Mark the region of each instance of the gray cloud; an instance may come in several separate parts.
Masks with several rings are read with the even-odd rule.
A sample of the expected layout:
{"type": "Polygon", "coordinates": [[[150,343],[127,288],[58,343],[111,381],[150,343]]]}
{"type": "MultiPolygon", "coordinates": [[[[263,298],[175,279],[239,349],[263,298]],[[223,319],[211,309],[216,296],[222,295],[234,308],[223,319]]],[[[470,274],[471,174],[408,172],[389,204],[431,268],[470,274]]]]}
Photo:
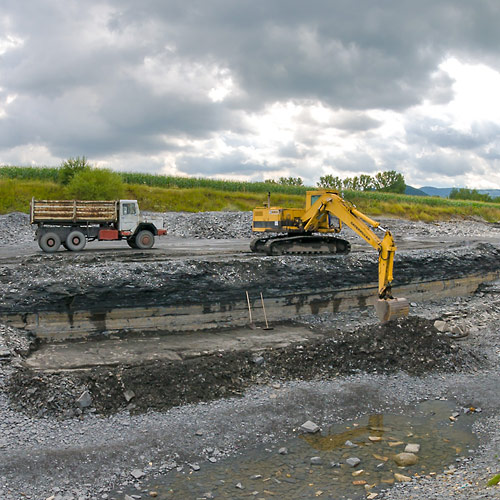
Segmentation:
{"type": "Polygon", "coordinates": [[[462,132],[452,127],[452,124],[436,120],[426,119],[419,121],[415,121],[407,126],[407,135],[409,143],[418,144],[424,143],[438,146],[444,148],[449,148],[461,150],[473,150],[487,145],[492,141],[496,140],[500,131],[500,126],[493,123],[474,123],[470,131],[462,132]]]}
{"type": "Polygon", "coordinates": [[[372,157],[366,153],[360,152],[355,152],[353,153],[348,153],[341,157],[329,160],[326,164],[336,171],[347,172],[361,172],[372,173],[380,170],[372,157]]]}
{"type": "Polygon", "coordinates": [[[469,159],[457,156],[452,157],[441,154],[433,154],[417,159],[415,163],[418,169],[424,172],[430,173],[436,176],[444,176],[452,178],[453,177],[463,175],[473,171],[478,174],[481,174],[477,170],[477,165],[473,164],[469,159]]]}
{"type": "Polygon", "coordinates": [[[360,132],[378,128],[383,123],[365,114],[358,112],[352,112],[350,113],[345,113],[334,120],[331,124],[334,127],[343,130],[351,132],[360,132]]]}
{"type": "Polygon", "coordinates": [[[217,174],[234,175],[248,175],[250,176],[259,172],[266,172],[274,170],[276,167],[265,164],[261,164],[254,162],[248,162],[245,157],[239,154],[233,154],[218,158],[209,158],[197,156],[184,156],[180,158],[177,165],[182,172],[195,176],[204,176],[217,174]]]}

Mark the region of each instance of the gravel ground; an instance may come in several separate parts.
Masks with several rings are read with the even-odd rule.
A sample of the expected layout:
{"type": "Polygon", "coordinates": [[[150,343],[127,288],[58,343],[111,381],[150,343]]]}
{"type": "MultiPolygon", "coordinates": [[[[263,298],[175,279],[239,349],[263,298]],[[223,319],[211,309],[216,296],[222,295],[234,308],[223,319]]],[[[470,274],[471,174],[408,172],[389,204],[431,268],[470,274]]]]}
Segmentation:
{"type": "MultiPolygon", "coordinates": [[[[53,417],[37,418],[13,410],[5,393],[0,393],[0,455],[3,464],[0,474],[0,498],[10,499],[55,497],[61,499],[105,498],[110,489],[142,483],[129,474],[136,468],[145,474],[144,479],[150,479],[173,468],[196,462],[202,466],[208,458],[206,448],[217,449],[216,460],[244,453],[246,448],[263,442],[276,445],[295,434],[293,429],[309,418],[323,426],[377,411],[401,413],[403,406],[424,400],[443,397],[455,402],[458,409],[470,405],[482,408],[481,417],[475,426],[482,444],[469,461],[459,463],[456,473],[399,485],[385,493],[385,498],[402,499],[454,498],[461,499],[498,498],[498,488],[485,488],[485,483],[499,468],[497,453],[500,438],[497,389],[500,382],[499,367],[500,347],[498,327],[498,316],[500,312],[499,287],[490,287],[468,299],[451,299],[420,305],[418,313],[428,318],[441,318],[470,327],[470,335],[462,342],[489,358],[489,366],[472,373],[440,374],[416,377],[401,372],[396,375],[360,374],[326,380],[281,382],[278,390],[271,384],[250,388],[242,398],[220,399],[212,402],[181,406],[168,411],[131,415],[127,411],[104,417],[91,413],[62,420],[53,417]]],[[[336,316],[336,322],[344,319],[354,327],[353,312],[336,316]]],[[[3,364],[0,381],[4,382],[14,368],[3,364]]],[[[318,319],[311,317],[313,323],[329,324],[328,314],[318,319]]]]}
{"type": "MultiPolygon", "coordinates": [[[[252,212],[203,212],[197,213],[175,212],[156,213],[150,212],[144,212],[145,214],[163,217],[165,226],[169,235],[188,238],[212,239],[249,238],[253,235],[251,231],[252,212]]],[[[402,219],[380,218],[381,226],[391,230],[395,238],[403,237],[408,238],[428,236],[432,237],[448,235],[467,238],[482,236],[486,234],[500,235],[500,223],[487,223],[480,219],[442,221],[432,223],[408,221],[402,219]]],[[[0,215],[0,246],[17,244],[33,240],[34,232],[29,223],[29,215],[17,212],[4,215],[0,215]]],[[[345,228],[347,239],[358,241],[358,236],[348,228],[345,228]]]]}
{"type": "MultiPolygon", "coordinates": [[[[0,360],[0,498],[7,500],[32,499],[74,500],[111,498],[110,490],[137,485],[137,495],[141,495],[141,483],[171,469],[196,462],[202,467],[209,457],[207,449],[212,448],[217,461],[239,454],[261,442],[276,446],[294,434],[298,425],[309,419],[323,426],[375,412],[403,412],[406,406],[426,399],[445,398],[455,403],[458,409],[469,406],[481,407],[482,411],[474,427],[482,443],[469,459],[458,463],[456,473],[399,484],[378,497],[390,499],[466,499],[499,498],[499,487],[485,488],[486,480],[499,472],[500,419],[498,391],[500,380],[499,284],[484,286],[474,296],[415,304],[411,313],[430,320],[443,319],[451,326],[459,326],[470,334],[455,342],[488,362],[479,367],[473,366],[454,373],[436,373],[413,377],[402,370],[396,374],[364,373],[309,380],[271,381],[247,388],[242,396],[179,406],[168,410],[133,414],[126,410],[106,416],[99,415],[92,407],[79,414],[36,416],[16,410],[6,391],[16,373],[21,359],[36,343],[23,332],[3,325],[0,329],[0,351],[9,351],[10,355],[0,360]],[[137,468],[145,477],[137,481],[130,473],[137,468]]],[[[387,223],[394,233],[421,237],[446,234],[467,238],[500,231],[497,226],[478,222],[452,222],[429,224],[400,221],[387,223]]],[[[237,235],[239,224],[248,224],[250,214],[202,214],[172,214],[170,231],[186,231],[185,237],[208,237],[199,227],[226,227],[219,235],[228,234],[227,226],[237,235]],[[190,227],[185,221],[195,220],[190,227]]],[[[374,324],[373,317],[363,310],[332,315],[302,316],[299,320],[313,327],[353,331],[361,326],[369,328],[374,324]]],[[[19,213],[0,217],[0,245],[19,244],[19,233],[28,241],[33,237],[25,216],[19,213]]]]}

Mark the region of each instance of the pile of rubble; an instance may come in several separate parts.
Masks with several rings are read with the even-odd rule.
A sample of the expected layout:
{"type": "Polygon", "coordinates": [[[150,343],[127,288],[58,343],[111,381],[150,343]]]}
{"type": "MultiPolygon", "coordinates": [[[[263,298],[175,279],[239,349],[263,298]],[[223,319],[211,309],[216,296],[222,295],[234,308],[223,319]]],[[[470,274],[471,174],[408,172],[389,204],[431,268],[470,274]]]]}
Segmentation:
{"type": "Polygon", "coordinates": [[[15,212],[4,215],[0,215],[0,246],[7,245],[19,245],[17,244],[33,241],[34,237],[34,230],[31,228],[29,215],[19,212],[15,212]]]}
{"type": "Polygon", "coordinates": [[[252,235],[251,227],[252,223],[252,212],[204,212],[198,213],[168,212],[162,214],[167,231],[170,236],[204,239],[250,238],[252,235]]]}
{"type": "Polygon", "coordinates": [[[264,351],[258,355],[254,351],[225,352],[177,361],[157,361],[137,366],[102,367],[89,372],[67,374],[34,372],[28,369],[20,369],[11,379],[9,389],[13,403],[20,409],[37,415],[60,414],[70,416],[87,408],[106,414],[126,408],[142,412],[151,409],[164,410],[173,406],[237,394],[256,382],[263,383],[277,379],[283,380],[298,379],[305,380],[357,373],[361,371],[377,373],[393,373],[403,370],[413,376],[438,371],[453,372],[480,366],[484,360],[455,343],[450,337],[437,331],[431,320],[415,317],[406,317],[383,324],[363,326],[352,332],[335,332],[324,338],[264,351]]]}

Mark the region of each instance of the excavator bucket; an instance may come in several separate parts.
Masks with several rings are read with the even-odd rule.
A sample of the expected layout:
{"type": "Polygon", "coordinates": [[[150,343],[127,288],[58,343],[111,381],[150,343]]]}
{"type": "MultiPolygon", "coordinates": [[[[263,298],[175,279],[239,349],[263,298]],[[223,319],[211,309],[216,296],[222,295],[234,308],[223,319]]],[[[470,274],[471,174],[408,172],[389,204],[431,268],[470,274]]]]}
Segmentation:
{"type": "Polygon", "coordinates": [[[409,303],[407,299],[403,298],[394,298],[392,299],[377,299],[375,306],[376,312],[379,319],[382,323],[389,321],[394,318],[407,316],[409,313],[409,303]]]}

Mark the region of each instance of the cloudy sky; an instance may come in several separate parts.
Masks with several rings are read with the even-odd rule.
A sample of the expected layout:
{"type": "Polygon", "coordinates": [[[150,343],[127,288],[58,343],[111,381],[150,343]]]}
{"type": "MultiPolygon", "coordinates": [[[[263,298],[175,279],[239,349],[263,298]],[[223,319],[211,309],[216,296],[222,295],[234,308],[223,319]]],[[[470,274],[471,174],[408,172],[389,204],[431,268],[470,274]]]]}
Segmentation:
{"type": "Polygon", "coordinates": [[[64,158],[85,155],[95,164],[119,170],[249,180],[299,176],[311,186],[325,173],[343,177],[394,169],[404,174],[407,184],[480,188],[500,188],[500,2],[496,0],[265,0],[2,0],[0,8],[0,164],[29,165],[59,165],[64,158]]]}

